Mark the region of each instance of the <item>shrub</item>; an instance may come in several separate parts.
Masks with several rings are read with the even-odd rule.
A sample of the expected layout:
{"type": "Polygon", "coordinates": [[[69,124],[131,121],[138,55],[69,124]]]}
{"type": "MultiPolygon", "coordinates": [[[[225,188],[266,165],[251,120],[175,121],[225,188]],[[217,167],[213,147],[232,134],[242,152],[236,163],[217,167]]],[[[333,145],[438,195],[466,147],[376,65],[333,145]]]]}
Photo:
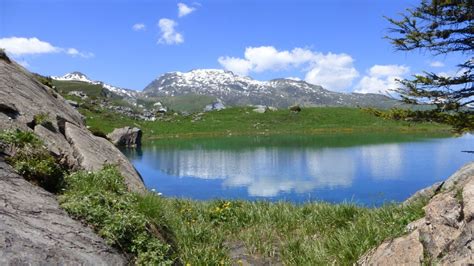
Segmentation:
{"type": "Polygon", "coordinates": [[[420,122],[435,122],[447,124],[453,127],[454,130],[460,132],[474,130],[474,115],[470,112],[460,112],[456,113],[442,112],[436,109],[432,110],[424,110],[426,111],[395,108],[390,109],[385,111],[379,110],[372,108],[365,108],[364,111],[376,116],[384,119],[397,120],[420,122]]]}
{"type": "Polygon", "coordinates": [[[34,125],[41,125],[50,130],[55,131],[55,130],[54,126],[49,117],[49,114],[45,113],[41,113],[37,114],[33,117],[34,125]]]}
{"type": "Polygon", "coordinates": [[[62,188],[63,182],[63,175],[64,171],[58,163],[57,165],[55,158],[42,146],[42,142],[31,132],[16,130],[11,130],[0,133],[0,141],[5,144],[9,156],[6,161],[13,166],[18,173],[28,180],[39,185],[47,190],[51,192],[57,192],[62,188]]]}
{"type": "Polygon", "coordinates": [[[296,106],[292,106],[289,108],[291,112],[297,113],[301,112],[302,109],[301,108],[299,105],[294,105],[296,106]]]}
{"type": "Polygon", "coordinates": [[[41,146],[42,142],[38,139],[34,133],[27,131],[22,131],[18,129],[14,130],[7,130],[0,133],[0,141],[8,145],[11,145],[17,148],[22,148],[26,146],[38,147],[41,146]]]}
{"type": "Polygon", "coordinates": [[[114,246],[125,252],[134,254],[137,264],[157,265],[158,264],[172,264],[172,260],[169,259],[171,249],[170,245],[162,241],[159,234],[153,234],[154,230],[157,226],[140,211],[139,204],[139,196],[129,192],[121,175],[114,166],[105,166],[102,170],[94,173],[82,171],[66,176],[65,180],[67,185],[67,188],[64,194],[60,196],[60,202],[62,207],[71,215],[76,218],[81,219],[92,225],[99,235],[106,239],[109,244],[114,246]]]}

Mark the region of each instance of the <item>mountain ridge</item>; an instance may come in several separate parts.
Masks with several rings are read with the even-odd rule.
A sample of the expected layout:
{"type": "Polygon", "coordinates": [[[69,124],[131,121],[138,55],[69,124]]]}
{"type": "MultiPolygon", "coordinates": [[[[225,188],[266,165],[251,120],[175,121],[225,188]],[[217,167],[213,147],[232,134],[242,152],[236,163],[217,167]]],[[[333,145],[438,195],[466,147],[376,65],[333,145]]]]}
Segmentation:
{"type": "Polygon", "coordinates": [[[342,93],[328,90],[318,85],[311,84],[305,81],[288,78],[278,78],[265,81],[259,81],[247,76],[240,76],[230,71],[219,69],[196,69],[186,72],[174,71],[160,75],[151,82],[141,91],[127,89],[118,87],[99,81],[94,81],[90,79],[83,73],[76,71],[60,76],[51,76],[52,79],[63,81],[77,81],[100,85],[104,88],[120,96],[131,99],[146,98],[166,98],[193,95],[214,97],[216,101],[228,106],[263,105],[284,108],[294,105],[308,106],[327,106],[370,107],[387,108],[399,106],[400,102],[381,94],[342,93]]]}
{"type": "Polygon", "coordinates": [[[305,106],[367,106],[387,108],[399,105],[399,102],[384,95],[378,94],[343,93],[331,91],[326,89],[321,86],[308,83],[306,81],[283,78],[279,78],[266,81],[258,81],[246,76],[239,76],[230,71],[215,69],[196,69],[188,72],[169,72],[159,76],[143,89],[143,95],[151,97],[161,97],[178,96],[186,94],[209,95],[215,97],[226,105],[234,106],[245,105],[265,105],[278,107],[282,108],[297,104],[305,106]]]}

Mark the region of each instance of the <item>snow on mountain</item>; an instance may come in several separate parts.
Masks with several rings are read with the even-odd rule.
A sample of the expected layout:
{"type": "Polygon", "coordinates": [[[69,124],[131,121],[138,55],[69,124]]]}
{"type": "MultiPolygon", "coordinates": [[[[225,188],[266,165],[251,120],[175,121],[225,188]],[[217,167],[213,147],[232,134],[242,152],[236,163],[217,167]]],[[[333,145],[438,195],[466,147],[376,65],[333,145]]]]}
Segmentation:
{"type": "Polygon", "coordinates": [[[320,86],[310,84],[304,81],[292,79],[276,79],[268,81],[259,81],[248,77],[236,75],[232,72],[218,69],[197,69],[187,72],[171,72],[161,75],[149,84],[143,91],[144,95],[161,97],[166,96],[178,96],[188,94],[206,95],[213,96],[221,100],[227,106],[250,105],[266,105],[280,107],[287,107],[291,105],[298,104],[308,106],[379,106],[394,105],[394,101],[385,96],[377,94],[364,95],[360,94],[350,94],[334,92],[325,89],[320,86]]]}
{"type": "Polygon", "coordinates": [[[138,96],[139,92],[134,90],[126,89],[110,85],[101,81],[95,81],[91,80],[84,74],[80,72],[75,71],[75,72],[64,74],[66,75],[60,76],[51,76],[51,78],[55,80],[66,81],[79,81],[97,85],[102,85],[102,87],[118,95],[125,97],[134,98],[138,96]]]}
{"type": "Polygon", "coordinates": [[[80,81],[90,83],[94,83],[94,82],[90,80],[87,76],[80,72],[79,72],[75,71],[77,72],[68,73],[62,76],[51,76],[52,79],[64,81],[80,81]]]}

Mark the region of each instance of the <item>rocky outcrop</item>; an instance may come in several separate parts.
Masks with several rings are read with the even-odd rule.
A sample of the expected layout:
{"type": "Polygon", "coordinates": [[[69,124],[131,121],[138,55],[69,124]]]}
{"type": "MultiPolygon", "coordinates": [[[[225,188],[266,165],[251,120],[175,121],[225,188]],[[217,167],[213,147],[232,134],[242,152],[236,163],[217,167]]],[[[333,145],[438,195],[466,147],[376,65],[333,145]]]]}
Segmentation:
{"type": "Polygon", "coordinates": [[[106,163],[117,163],[119,168],[131,190],[136,191],[143,191],[145,187],[140,176],[132,165],[114,145],[104,139],[93,136],[86,127],[82,116],[63,98],[52,89],[40,83],[35,76],[19,65],[12,61],[0,59],[0,130],[19,128],[28,131],[34,131],[45,144],[49,151],[62,161],[66,165],[74,169],[90,169],[95,170],[102,167],[106,163]]]}
{"type": "MultiPolygon", "coordinates": [[[[80,127],[66,121],[65,126],[65,134],[66,138],[73,148],[76,159],[77,158],[81,168],[94,171],[102,168],[104,164],[115,164],[124,177],[129,177],[138,175],[138,173],[125,156],[114,146],[107,140],[103,138],[95,136],[85,131],[80,127]]],[[[125,181],[129,188],[135,191],[140,191],[144,190],[143,183],[140,178],[126,178],[125,181]]]]}
{"type": "Polygon", "coordinates": [[[128,262],[118,251],[107,246],[103,240],[93,233],[92,229],[85,227],[79,222],[72,219],[60,208],[54,195],[37,186],[31,184],[15,173],[11,167],[0,158],[0,265],[124,265],[128,262]]]}
{"type": "Polygon", "coordinates": [[[408,235],[384,242],[380,246],[366,254],[359,261],[360,265],[396,265],[403,264],[408,265],[425,263],[445,265],[466,265],[474,263],[474,161],[460,169],[447,180],[415,194],[405,204],[414,201],[418,197],[426,196],[430,198],[428,203],[424,208],[426,216],[412,223],[407,226],[408,235]]]}
{"type": "Polygon", "coordinates": [[[137,147],[141,145],[142,132],[140,128],[134,127],[135,128],[129,127],[125,127],[121,128],[116,129],[112,132],[107,135],[107,137],[113,144],[117,146],[128,147],[137,147]]]}

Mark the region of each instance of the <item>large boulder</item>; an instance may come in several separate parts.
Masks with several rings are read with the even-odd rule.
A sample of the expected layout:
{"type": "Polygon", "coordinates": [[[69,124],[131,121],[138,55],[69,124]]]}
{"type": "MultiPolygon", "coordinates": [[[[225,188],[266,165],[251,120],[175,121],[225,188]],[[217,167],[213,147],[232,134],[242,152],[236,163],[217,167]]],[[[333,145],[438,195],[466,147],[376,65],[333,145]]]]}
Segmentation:
{"type": "Polygon", "coordinates": [[[130,189],[134,191],[143,191],[144,189],[143,183],[138,173],[126,157],[114,146],[107,140],[103,138],[95,136],[91,134],[83,128],[68,122],[65,122],[65,134],[66,138],[71,145],[77,158],[81,168],[92,171],[99,170],[103,167],[104,164],[111,164],[116,165],[121,173],[126,177],[125,182],[130,189]]]}
{"type": "Polygon", "coordinates": [[[141,145],[142,132],[140,128],[134,127],[125,127],[121,128],[117,128],[107,135],[107,137],[113,144],[117,146],[128,147],[137,147],[141,145]]]}
{"type": "Polygon", "coordinates": [[[116,250],[107,246],[104,240],[94,234],[91,228],[86,227],[79,222],[72,219],[59,206],[54,195],[37,186],[30,183],[15,173],[13,169],[0,158],[0,265],[124,265],[129,262],[116,250]]]}
{"type": "Polygon", "coordinates": [[[49,151],[62,161],[66,165],[73,169],[84,169],[97,170],[105,164],[117,164],[131,190],[139,192],[146,190],[140,176],[131,164],[113,144],[105,140],[93,136],[86,127],[82,115],[76,110],[60,95],[51,88],[40,83],[35,76],[13,61],[4,59],[0,54],[0,130],[11,129],[19,129],[35,132],[45,144],[49,151]]]}
{"type": "Polygon", "coordinates": [[[424,263],[446,265],[470,265],[474,263],[474,162],[463,167],[455,173],[446,181],[424,190],[409,199],[407,205],[418,197],[427,196],[431,199],[424,208],[425,216],[407,226],[408,235],[402,236],[393,240],[388,240],[359,259],[359,264],[364,265],[420,264],[424,263]]]}

